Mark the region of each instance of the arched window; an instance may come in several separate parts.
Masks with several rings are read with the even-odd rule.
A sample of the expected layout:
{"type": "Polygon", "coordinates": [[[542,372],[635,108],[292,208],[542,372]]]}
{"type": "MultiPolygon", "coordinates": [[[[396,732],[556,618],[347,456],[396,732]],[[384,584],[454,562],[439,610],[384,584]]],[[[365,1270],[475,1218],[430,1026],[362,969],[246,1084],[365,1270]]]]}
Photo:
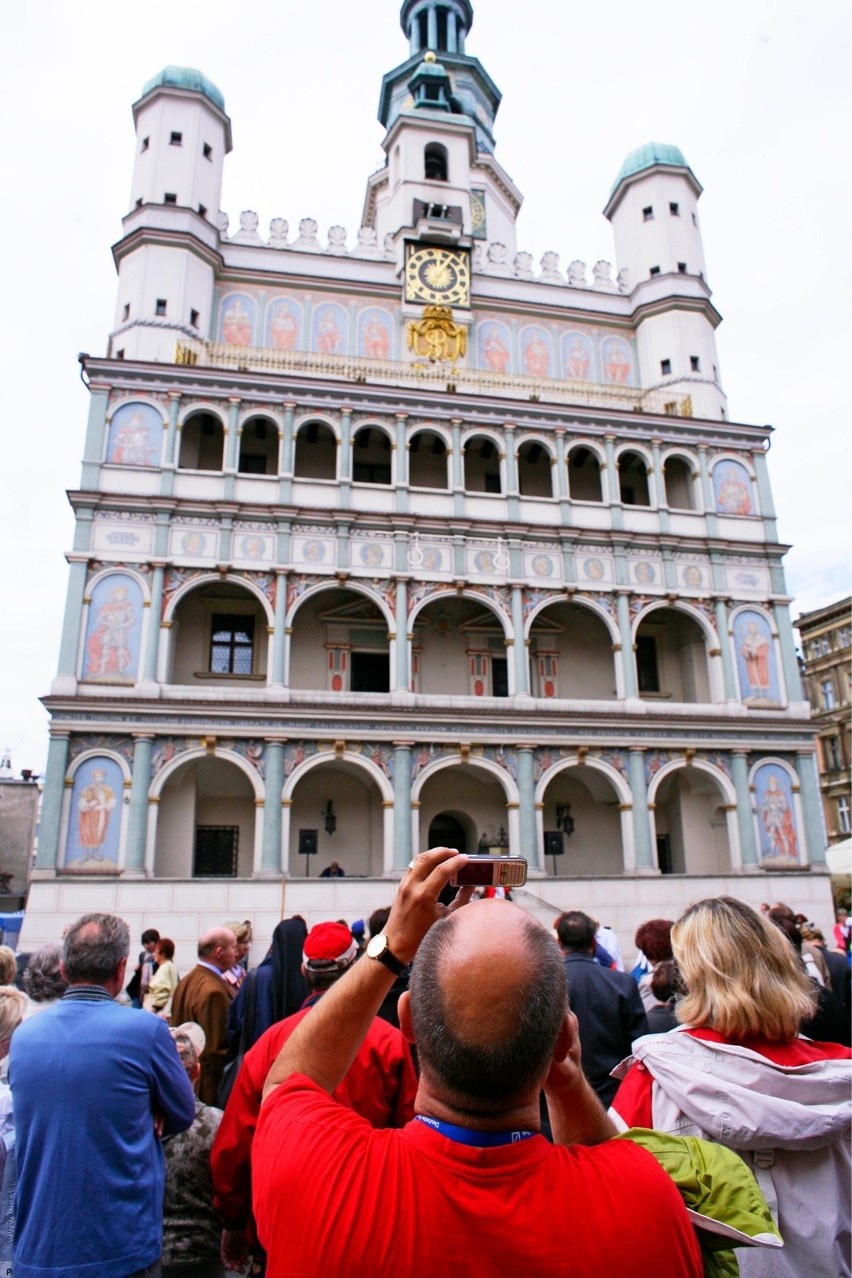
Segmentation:
{"type": "Polygon", "coordinates": [[[294,473],[295,478],[308,479],[335,480],[337,465],[336,439],[330,427],[323,422],[310,421],[300,425],[296,438],[294,473]]]}
{"type": "Polygon", "coordinates": [[[518,451],[518,479],[520,495],[526,497],[552,498],[553,494],[551,471],[551,455],[541,443],[529,439],[523,443],[518,451]]]}
{"type": "Polygon", "coordinates": [[[426,146],[424,153],[424,175],[427,180],[448,182],[448,156],[446,148],[438,143],[431,143],[426,146]]]}
{"type": "Polygon", "coordinates": [[[568,466],[569,496],[573,501],[603,502],[599,460],[592,450],[582,445],[572,449],[569,455],[568,466]]]}
{"type": "Polygon", "coordinates": [[[447,449],[443,438],[435,432],[423,429],[411,437],[409,448],[409,483],[413,487],[447,490],[448,486],[447,471],[447,449]]]}
{"type": "Polygon", "coordinates": [[[278,458],[278,433],[276,425],[271,419],[264,417],[256,417],[244,423],[240,438],[240,447],[238,463],[238,471],[243,474],[272,475],[277,474],[278,458]]]}
{"type": "Polygon", "coordinates": [[[369,426],[364,426],[357,430],[354,436],[352,446],[352,477],[354,482],[389,485],[392,481],[391,454],[391,441],[385,431],[369,426]]]}
{"type": "Polygon", "coordinates": [[[644,458],[637,453],[625,452],[620,455],[619,464],[620,498],[623,505],[650,507],[650,499],[647,475],[647,468],[644,458]]]}
{"type": "Polygon", "coordinates": [[[198,412],[187,418],[182,427],[179,460],[179,469],[221,471],[223,466],[224,444],[224,433],[222,423],[214,414],[207,412],[198,412]]]}
{"type": "Polygon", "coordinates": [[[686,459],[675,456],[671,456],[666,459],[664,466],[664,474],[666,502],[670,508],[691,510],[695,509],[693,490],[692,468],[686,459]]]}
{"type": "Polygon", "coordinates": [[[464,486],[468,492],[481,492],[498,494],[502,492],[500,458],[497,447],[492,439],[486,436],[478,436],[468,440],[464,447],[464,486]]]}

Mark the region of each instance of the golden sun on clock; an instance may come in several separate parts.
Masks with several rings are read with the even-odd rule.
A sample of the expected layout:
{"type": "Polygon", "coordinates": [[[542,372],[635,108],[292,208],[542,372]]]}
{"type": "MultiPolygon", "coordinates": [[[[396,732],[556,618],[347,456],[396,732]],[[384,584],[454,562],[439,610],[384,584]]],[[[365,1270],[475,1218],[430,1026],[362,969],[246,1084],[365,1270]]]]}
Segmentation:
{"type": "Polygon", "coordinates": [[[467,307],[470,301],[470,274],[469,255],[466,250],[448,249],[442,247],[408,244],[406,252],[405,281],[405,301],[467,307]]]}

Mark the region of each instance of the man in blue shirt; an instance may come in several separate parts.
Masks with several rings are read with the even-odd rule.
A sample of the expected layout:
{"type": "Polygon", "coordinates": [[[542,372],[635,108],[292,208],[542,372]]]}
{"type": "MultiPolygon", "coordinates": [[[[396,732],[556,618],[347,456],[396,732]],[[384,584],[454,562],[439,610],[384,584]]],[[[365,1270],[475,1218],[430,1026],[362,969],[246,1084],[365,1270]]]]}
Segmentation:
{"type": "Polygon", "coordinates": [[[18,1184],[14,1266],[18,1278],[157,1278],[161,1253],[164,1162],[160,1136],[188,1129],[195,1116],[194,1094],[164,1019],[118,1006],[113,1000],[123,988],[130,940],[127,923],[113,915],[88,914],[71,926],[64,941],[62,968],[69,985],[60,1002],[25,1022],[16,1034],[10,1055],[9,1077],[13,1092],[18,1166],[18,1184]]]}

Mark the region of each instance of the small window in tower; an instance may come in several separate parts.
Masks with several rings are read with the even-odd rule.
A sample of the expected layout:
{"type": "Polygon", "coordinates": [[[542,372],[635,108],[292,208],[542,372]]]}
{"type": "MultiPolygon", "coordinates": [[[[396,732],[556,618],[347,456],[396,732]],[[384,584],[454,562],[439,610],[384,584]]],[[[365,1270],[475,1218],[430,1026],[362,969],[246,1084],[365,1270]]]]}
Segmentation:
{"type": "Polygon", "coordinates": [[[123,309],[122,318],[125,322],[129,319],[130,315],[130,307],[129,303],[124,305],[123,309]]]}
{"type": "Polygon", "coordinates": [[[122,361],[125,357],[125,351],[123,347],[115,352],[115,358],[122,361]]]}
{"type": "Polygon", "coordinates": [[[712,368],[713,376],[713,381],[718,383],[718,375],[717,366],[713,364],[712,368]]]}
{"type": "Polygon", "coordinates": [[[660,266],[652,266],[650,269],[650,276],[653,277],[660,275],[660,266]]]}
{"type": "Polygon", "coordinates": [[[204,158],[212,162],[212,148],[208,143],[204,143],[202,148],[203,158],[204,158]]]}
{"type": "Polygon", "coordinates": [[[135,206],[137,209],[142,207],[143,203],[142,197],[139,197],[135,202],[135,206]]]}
{"type": "Polygon", "coordinates": [[[652,206],[648,206],[642,209],[643,220],[647,222],[654,219],[654,214],[652,206]]]}
{"type": "Polygon", "coordinates": [[[678,272],[683,274],[687,273],[687,264],[684,262],[678,262],[677,264],[678,268],[678,272]]]}
{"type": "Polygon", "coordinates": [[[676,202],[670,202],[669,206],[670,216],[679,216],[679,204],[676,202]]]}
{"type": "Polygon", "coordinates": [[[693,225],[697,227],[697,218],[695,212],[693,211],[691,215],[693,225]]]}
{"type": "Polygon", "coordinates": [[[191,309],[190,314],[190,326],[197,328],[200,316],[199,311],[195,309],[191,309]]]}
{"type": "Polygon", "coordinates": [[[148,150],[150,141],[149,137],[143,137],[141,144],[140,151],[144,152],[148,150]]]}
{"type": "Polygon", "coordinates": [[[671,360],[667,358],[662,359],[660,363],[662,375],[667,375],[671,374],[671,360]]]}
{"type": "Polygon", "coordinates": [[[178,131],[172,131],[170,134],[170,145],[175,146],[182,146],[182,133],[178,131]]]}
{"type": "Polygon", "coordinates": [[[693,355],[690,358],[690,365],[691,371],[696,372],[700,371],[700,357],[693,355]]]}
{"type": "Polygon", "coordinates": [[[199,202],[198,208],[198,212],[201,217],[206,217],[207,211],[207,207],[200,203],[199,202]]]}
{"type": "Polygon", "coordinates": [[[155,306],[155,314],[158,316],[165,316],[167,313],[167,299],[157,298],[155,306]]]}
{"type": "Polygon", "coordinates": [[[424,175],[427,180],[440,181],[444,182],[448,181],[448,158],[446,148],[439,143],[431,143],[426,146],[424,153],[424,175]]]}
{"type": "Polygon", "coordinates": [[[167,205],[177,205],[177,197],[176,193],[165,193],[164,198],[164,203],[167,205]]]}

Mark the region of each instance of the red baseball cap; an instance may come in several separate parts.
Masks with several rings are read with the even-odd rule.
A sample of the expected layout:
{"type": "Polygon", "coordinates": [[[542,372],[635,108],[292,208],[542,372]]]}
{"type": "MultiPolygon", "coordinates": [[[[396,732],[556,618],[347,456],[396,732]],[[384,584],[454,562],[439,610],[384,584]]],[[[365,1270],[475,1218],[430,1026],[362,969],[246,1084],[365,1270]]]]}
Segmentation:
{"type": "Polygon", "coordinates": [[[304,942],[303,961],[306,967],[313,970],[326,970],[331,968],[346,969],[358,954],[357,946],[348,927],[343,923],[331,921],[317,924],[309,932],[304,942]]]}

